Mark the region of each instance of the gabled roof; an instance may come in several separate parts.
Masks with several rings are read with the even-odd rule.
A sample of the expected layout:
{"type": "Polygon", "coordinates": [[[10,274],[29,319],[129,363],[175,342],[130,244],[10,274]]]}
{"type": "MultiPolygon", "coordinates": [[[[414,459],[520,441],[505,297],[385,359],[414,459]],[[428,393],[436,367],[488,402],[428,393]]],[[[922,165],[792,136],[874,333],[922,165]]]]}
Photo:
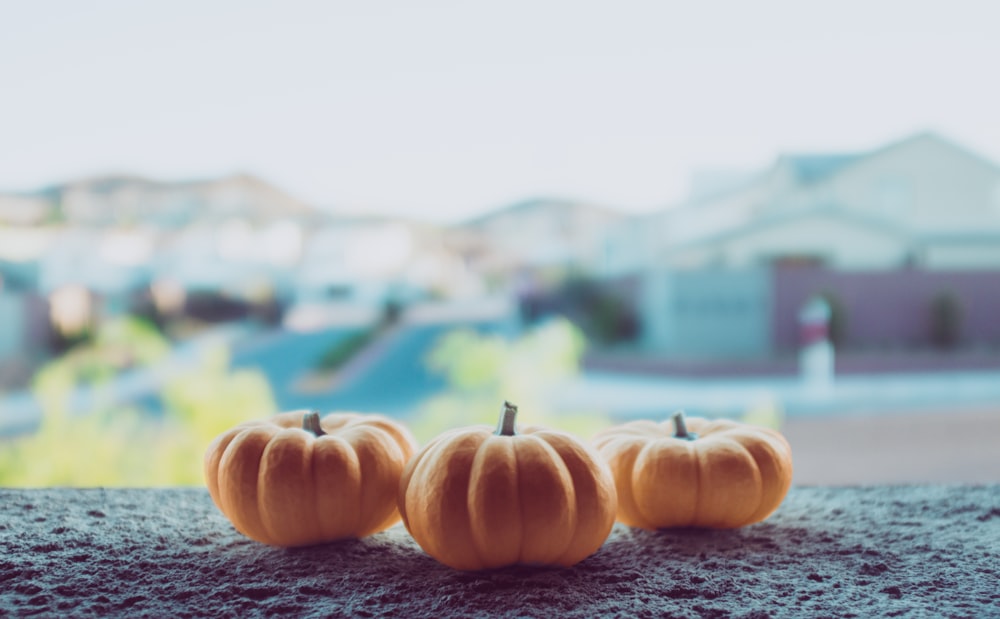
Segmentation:
{"type": "Polygon", "coordinates": [[[810,183],[823,179],[836,173],[845,166],[865,157],[866,153],[850,153],[846,154],[793,154],[781,156],[780,161],[789,167],[799,182],[810,183]]]}
{"type": "Polygon", "coordinates": [[[756,218],[751,221],[733,225],[727,229],[679,244],[673,248],[678,250],[724,242],[796,221],[813,217],[825,217],[839,220],[851,225],[877,232],[886,236],[904,239],[909,238],[908,233],[882,219],[853,210],[827,204],[811,208],[784,211],[764,217],[756,218]]]}
{"type": "Polygon", "coordinates": [[[1000,171],[998,164],[958,143],[935,132],[923,131],[905,137],[873,150],[854,153],[800,154],[790,154],[779,157],[779,165],[783,163],[791,168],[797,180],[803,183],[809,183],[827,179],[847,168],[860,164],[917,141],[928,140],[935,142],[961,154],[966,157],[994,170],[1000,171]]]}

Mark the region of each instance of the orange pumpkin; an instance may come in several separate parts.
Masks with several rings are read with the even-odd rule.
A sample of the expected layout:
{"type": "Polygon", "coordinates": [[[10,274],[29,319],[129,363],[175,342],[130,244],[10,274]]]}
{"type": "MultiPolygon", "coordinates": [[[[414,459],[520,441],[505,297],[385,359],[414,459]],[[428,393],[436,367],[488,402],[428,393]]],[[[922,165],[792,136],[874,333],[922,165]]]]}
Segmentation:
{"type": "Polygon", "coordinates": [[[213,501],[241,533],[257,541],[276,546],[302,546],[351,537],[361,537],[383,530],[399,520],[395,499],[402,470],[416,448],[406,428],[384,417],[351,413],[330,414],[321,419],[317,412],[295,411],[280,414],[268,420],[244,423],[225,432],[215,439],[207,450],[204,463],[206,481],[213,501]]]}
{"type": "Polygon", "coordinates": [[[603,431],[594,438],[594,445],[609,464],[613,473],[618,494],[618,520],[627,525],[651,529],[673,527],[735,528],[761,521],[777,509],[790,487],[792,476],[791,448],[782,435],[773,430],[725,420],[685,419],[683,413],[675,413],[672,422],[635,421],[603,431]]]}
{"type": "Polygon", "coordinates": [[[399,488],[399,507],[403,522],[417,543],[431,556],[454,569],[477,570],[520,564],[571,566],[592,554],[603,544],[613,526],[616,504],[614,486],[610,471],[593,449],[564,432],[535,427],[515,431],[516,407],[506,402],[497,431],[487,426],[471,427],[445,433],[431,442],[411,460],[404,471],[399,488]]]}

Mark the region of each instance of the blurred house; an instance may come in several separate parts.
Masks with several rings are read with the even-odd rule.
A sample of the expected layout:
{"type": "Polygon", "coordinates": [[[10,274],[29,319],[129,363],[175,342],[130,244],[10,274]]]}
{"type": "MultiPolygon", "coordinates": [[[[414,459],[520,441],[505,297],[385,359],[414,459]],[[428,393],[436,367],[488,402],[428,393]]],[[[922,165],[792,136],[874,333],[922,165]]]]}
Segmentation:
{"type": "Polygon", "coordinates": [[[265,221],[257,221],[241,216],[233,216],[226,219],[201,221],[164,236],[151,266],[151,283],[168,282],[180,288],[185,294],[212,292],[250,300],[264,296],[282,296],[290,288],[287,283],[302,254],[304,226],[294,219],[278,217],[265,221]]]}
{"type": "Polygon", "coordinates": [[[1000,314],[1000,167],[936,134],[921,133],[866,153],[782,156],[767,170],[733,189],[697,197],[663,212],[635,219],[609,232],[605,239],[606,258],[602,271],[606,279],[642,273],[640,299],[645,348],[675,355],[767,355],[796,345],[796,312],[812,294],[826,294],[848,317],[843,343],[879,342],[884,345],[917,346],[929,344],[934,320],[931,307],[935,297],[950,295],[965,311],[967,339],[1000,343],[1000,322],[985,317],[1000,314]],[[911,318],[892,318],[902,312],[911,318]]]}
{"type": "MultiPolygon", "coordinates": [[[[129,311],[138,296],[151,295],[156,299],[182,300],[187,293],[208,291],[250,299],[271,294],[288,278],[301,256],[303,230],[328,218],[265,182],[249,175],[233,175],[225,178],[177,182],[162,182],[131,176],[104,176],[50,186],[29,194],[0,194],[0,265],[7,265],[0,275],[27,270],[34,274],[17,294],[45,298],[49,309],[42,312],[42,320],[81,322],[68,316],[73,312],[92,320],[129,311]]],[[[12,319],[0,326],[0,341],[11,342],[17,322],[12,319]]],[[[33,342],[34,348],[45,348],[42,342],[33,342]]]]}
{"type": "Polygon", "coordinates": [[[52,210],[50,201],[46,197],[35,195],[7,194],[0,194],[0,226],[5,225],[27,226],[44,224],[49,218],[52,210]]]}
{"type": "Polygon", "coordinates": [[[81,287],[93,294],[99,306],[93,309],[96,315],[119,315],[127,311],[129,298],[132,292],[148,284],[151,274],[151,264],[156,246],[157,236],[149,231],[130,229],[70,228],[59,231],[53,243],[39,259],[39,271],[38,292],[49,296],[64,288],[81,287]]]}
{"type": "Polygon", "coordinates": [[[477,293],[480,288],[478,276],[464,265],[458,252],[446,243],[440,230],[434,226],[400,219],[376,217],[345,217],[331,220],[317,229],[310,231],[304,243],[302,257],[290,280],[292,297],[299,304],[333,304],[375,307],[381,308],[388,301],[406,302],[429,297],[455,298],[477,293]]]}
{"type": "Polygon", "coordinates": [[[37,265],[29,262],[13,262],[0,258],[0,389],[24,384],[30,376],[34,366],[42,356],[50,335],[48,315],[49,311],[47,299],[36,292],[37,265]]]}

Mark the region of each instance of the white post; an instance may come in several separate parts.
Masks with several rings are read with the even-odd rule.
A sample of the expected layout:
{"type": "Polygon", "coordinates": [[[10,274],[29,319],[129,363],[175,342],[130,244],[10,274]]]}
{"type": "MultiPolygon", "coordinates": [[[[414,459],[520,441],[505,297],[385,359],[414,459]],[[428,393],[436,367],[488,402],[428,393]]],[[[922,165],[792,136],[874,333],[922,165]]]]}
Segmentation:
{"type": "Polygon", "coordinates": [[[801,329],[801,345],[799,356],[800,378],[807,390],[815,394],[823,394],[829,392],[832,387],[834,379],[834,350],[829,338],[829,324],[831,309],[826,300],[820,297],[814,297],[808,301],[799,314],[799,321],[801,329]]]}

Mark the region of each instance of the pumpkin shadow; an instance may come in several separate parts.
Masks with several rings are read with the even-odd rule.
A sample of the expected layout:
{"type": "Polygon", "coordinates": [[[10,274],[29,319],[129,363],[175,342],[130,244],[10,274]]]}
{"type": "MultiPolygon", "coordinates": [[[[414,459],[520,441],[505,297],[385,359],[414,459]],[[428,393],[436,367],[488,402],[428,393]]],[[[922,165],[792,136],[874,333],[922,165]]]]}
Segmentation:
{"type": "Polygon", "coordinates": [[[732,529],[721,529],[686,527],[651,530],[616,525],[615,532],[605,545],[605,549],[614,556],[633,555],[638,559],[650,555],[668,555],[677,557],[698,558],[714,555],[725,555],[737,552],[744,555],[754,555],[759,554],[771,556],[780,555],[810,536],[811,532],[801,527],[789,527],[773,524],[759,523],[745,527],[732,529]]]}

